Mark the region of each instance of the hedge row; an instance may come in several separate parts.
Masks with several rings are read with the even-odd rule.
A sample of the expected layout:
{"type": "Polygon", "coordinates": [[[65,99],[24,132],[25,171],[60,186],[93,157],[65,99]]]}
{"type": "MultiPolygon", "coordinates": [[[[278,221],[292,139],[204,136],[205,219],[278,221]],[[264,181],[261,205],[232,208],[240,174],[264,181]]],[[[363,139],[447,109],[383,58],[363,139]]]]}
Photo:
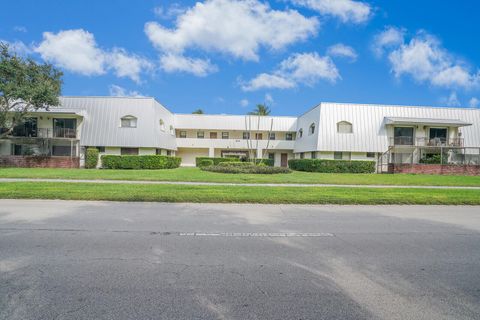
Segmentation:
{"type": "Polygon", "coordinates": [[[102,167],[106,169],[167,169],[178,168],[181,162],[181,158],[177,157],[166,156],[158,155],[113,155],[102,155],[102,167]]]}
{"type": "Polygon", "coordinates": [[[85,156],[85,168],[88,169],[93,169],[97,167],[99,154],[99,150],[96,148],[87,148],[85,156]]]}
{"type": "MultiPolygon", "coordinates": [[[[216,165],[222,162],[237,162],[240,160],[237,158],[229,158],[211,157],[197,157],[196,160],[196,166],[198,167],[202,166],[199,164],[204,160],[211,160],[213,161],[213,165],[216,165]]],[[[207,163],[206,161],[205,163],[207,163]]]]}
{"type": "MultiPolygon", "coordinates": [[[[197,167],[208,166],[210,162],[204,160],[209,160],[213,161],[213,165],[218,165],[219,163],[228,162],[248,162],[248,160],[243,161],[238,158],[234,157],[229,158],[213,157],[197,157],[196,160],[196,165],[197,167]]],[[[274,160],[272,159],[256,159],[255,162],[257,164],[261,164],[261,163],[268,166],[274,166],[274,160]]]]}
{"type": "Polygon", "coordinates": [[[275,167],[264,165],[256,165],[252,163],[248,162],[227,162],[216,165],[207,166],[200,169],[205,171],[221,173],[238,174],[268,174],[291,173],[290,169],[282,167],[275,167]]]}
{"type": "Polygon", "coordinates": [[[375,161],[370,161],[356,160],[352,161],[348,160],[335,160],[313,159],[293,159],[288,161],[289,166],[292,170],[312,172],[333,173],[375,173],[375,161]]]}

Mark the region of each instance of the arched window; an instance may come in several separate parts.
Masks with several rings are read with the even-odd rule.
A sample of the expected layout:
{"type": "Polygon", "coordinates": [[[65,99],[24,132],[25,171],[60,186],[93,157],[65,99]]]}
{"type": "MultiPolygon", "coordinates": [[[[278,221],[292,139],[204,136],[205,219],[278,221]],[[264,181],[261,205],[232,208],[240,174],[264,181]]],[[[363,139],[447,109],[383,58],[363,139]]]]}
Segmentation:
{"type": "Polygon", "coordinates": [[[309,128],[309,134],[311,135],[315,133],[315,123],[312,123],[309,128]]]}
{"type": "Polygon", "coordinates": [[[298,138],[302,138],[303,134],[303,129],[299,129],[298,134],[298,138]]]}
{"type": "Polygon", "coordinates": [[[337,132],[340,133],[353,133],[353,128],[351,123],[346,121],[342,121],[337,123],[337,132]]]}
{"type": "Polygon", "coordinates": [[[159,122],[161,131],[165,131],[165,124],[162,118],[161,120],[160,118],[159,122]]]}
{"type": "Polygon", "coordinates": [[[121,118],[121,127],[132,128],[138,127],[137,126],[137,118],[131,115],[127,115],[121,118]]]}

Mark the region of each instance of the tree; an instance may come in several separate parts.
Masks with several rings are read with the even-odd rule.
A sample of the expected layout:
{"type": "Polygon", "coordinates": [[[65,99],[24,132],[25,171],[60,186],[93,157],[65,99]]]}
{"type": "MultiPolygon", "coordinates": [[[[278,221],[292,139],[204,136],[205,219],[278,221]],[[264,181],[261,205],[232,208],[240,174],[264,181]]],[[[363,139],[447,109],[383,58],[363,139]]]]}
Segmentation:
{"type": "Polygon", "coordinates": [[[196,109],[196,110],[191,113],[193,114],[204,114],[204,111],[203,110],[199,108],[200,109],[196,109]]]}
{"type": "Polygon", "coordinates": [[[266,116],[270,114],[271,112],[270,108],[264,104],[257,104],[255,109],[251,112],[247,113],[250,115],[266,116]]]}
{"type": "Polygon", "coordinates": [[[0,139],[10,134],[15,126],[22,123],[28,114],[39,109],[44,109],[48,110],[49,106],[55,106],[59,104],[59,96],[61,92],[62,79],[63,73],[56,69],[50,64],[40,64],[29,58],[20,57],[16,54],[9,51],[8,45],[0,42],[0,139]]]}

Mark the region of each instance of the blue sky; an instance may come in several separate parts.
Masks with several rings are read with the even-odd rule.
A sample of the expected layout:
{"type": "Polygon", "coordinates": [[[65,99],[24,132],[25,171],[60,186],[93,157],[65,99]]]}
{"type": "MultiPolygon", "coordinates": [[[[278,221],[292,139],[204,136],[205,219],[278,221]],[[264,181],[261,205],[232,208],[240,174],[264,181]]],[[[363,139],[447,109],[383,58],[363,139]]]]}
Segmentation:
{"type": "Polygon", "coordinates": [[[139,95],[152,96],[174,112],[188,113],[200,107],[207,113],[245,114],[256,104],[266,102],[276,115],[299,115],[321,101],[475,107],[480,106],[480,51],[478,15],[480,2],[468,0],[451,1],[375,0],[284,0],[272,1],[248,0],[244,1],[222,0],[198,1],[65,1],[57,0],[39,1],[14,0],[4,3],[0,12],[0,39],[9,43],[19,54],[31,56],[37,60],[50,62],[64,71],[63,95],[139,95]]]}

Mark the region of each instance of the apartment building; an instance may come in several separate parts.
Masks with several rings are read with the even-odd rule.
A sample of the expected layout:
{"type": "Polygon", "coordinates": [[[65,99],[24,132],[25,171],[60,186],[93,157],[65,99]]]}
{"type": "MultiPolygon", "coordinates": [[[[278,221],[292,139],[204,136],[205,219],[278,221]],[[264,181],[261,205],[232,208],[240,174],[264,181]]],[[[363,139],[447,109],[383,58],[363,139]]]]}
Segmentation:
{"type": "Polygon", "coordinates": [[[61,106],[35,112],[6,139],[0,140],[0,157],[37,155],[78,158],[81,167],[85,147],[97,147],[102,154],[144,155],[149,154],[175,155],[181,157],[183,166],[195,166],[195,158],[200,156],[219,157],[229,156],[267,158],[273,159],[276,166],[287,166],[288,160],[294,158],[309,158],[359,160],[368,159],[399,163],[417,163],[431,154],[447,152],[448,161],[480,165],[480,109],[330,103],[321,103],[298,117],[177,114],[173,113],[152,98],[82,97],[61,97],[61,106]]]}

